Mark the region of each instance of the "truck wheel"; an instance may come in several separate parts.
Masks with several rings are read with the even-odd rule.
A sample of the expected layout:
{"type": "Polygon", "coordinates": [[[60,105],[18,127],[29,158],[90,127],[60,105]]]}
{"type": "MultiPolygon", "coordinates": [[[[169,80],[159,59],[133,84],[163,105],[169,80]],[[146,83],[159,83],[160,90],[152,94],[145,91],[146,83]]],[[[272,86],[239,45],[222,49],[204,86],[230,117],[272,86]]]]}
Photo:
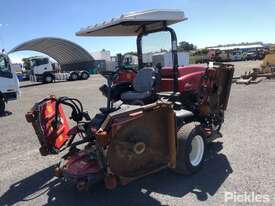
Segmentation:
{"type": "Polygon", "coordinates": [[[81,79],[83,80],[87,80],[89,77],[90,76],[88,72],[82,72],[81,75],[81,79]]]}
{"type": "Polygon", "coordinates": [[[205,158],[206,150],[206,144],[203,130],[200,126],[196,126],[194,122],[185,125],[181,127],[177,134],[177,154],[176,167],[174,171],[180,174],[186,175],[190,175],[195,173],[199,171],[201,168],[203,164],[205,158]]]}
{"type": "Polygon", "coordinates": [[[70,74],[70,79],[71,81],[75,81],[78,80],[79,77],[77,73],[74,72],[70,74]]]}
{"type": "Polygon", "coordinates": [[[53,81],[53,76],[49,74],[45,76],[44,79],[44,83],[52,83],[53,81]]]}
{"type": "Polygon", "coordinates": [[[5,102],[1,97],[0,99],[0,115],[3,115],[5,112],[5,102]]]}

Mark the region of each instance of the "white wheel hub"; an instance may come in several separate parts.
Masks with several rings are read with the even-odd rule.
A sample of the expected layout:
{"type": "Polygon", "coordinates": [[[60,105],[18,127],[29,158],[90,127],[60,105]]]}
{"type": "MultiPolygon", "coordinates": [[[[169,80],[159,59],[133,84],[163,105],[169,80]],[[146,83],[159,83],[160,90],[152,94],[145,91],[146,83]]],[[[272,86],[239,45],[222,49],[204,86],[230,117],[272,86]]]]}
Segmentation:
{"type": "Polygon", "coordinates": [[[88,74],[87,73],[83,73],[82,76],[83,79],[87,79],[88,78],[88,74]]]}
{"type": "Polygon", "coordinates": [[[196,135],[193,139],[191,143],[192,148],[190,153],[189,156],[190,162],[192,166],[198,166],[202,160],[204,152],[204,143],[203,139],[200,135],[196,135]]]}
{"type": "Polygon", "coordinates": [[[77,75],[76,74],[72,74],[72,80],[76,80],[77,79],[77,75]]]}
{"type": "Polygon", "coordinates": [[[47,76],[46,78],[46,82],[51,82],[52,81],[52,77],[51,76],[47,76]]]}

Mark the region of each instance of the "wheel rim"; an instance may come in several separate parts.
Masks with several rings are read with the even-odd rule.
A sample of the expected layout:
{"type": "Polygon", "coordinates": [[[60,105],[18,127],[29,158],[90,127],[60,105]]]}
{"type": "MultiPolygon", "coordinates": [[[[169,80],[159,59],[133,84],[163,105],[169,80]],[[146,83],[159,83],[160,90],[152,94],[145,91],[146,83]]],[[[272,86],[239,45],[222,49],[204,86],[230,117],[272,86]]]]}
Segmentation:
{"type": "Polygon", "coordinates": [[[194,137],[191,143],[191,147],[192,147],[191,151],[189,155],[190,162],[192,166],[198,166],[202,160],[204,152],[204,142],[202,137],[198,135],[194,137]]]}
{"type": "Polygon", "coordinates": [[[87,79],[88,78],[88,74],[87,73],[83,73],[82,76],[83,79],[87,79]]]}
{"type": "Polygon", "coordinates": [[[46,82],[51,82],[52,81],[52,77],[51,76],[47,76],[46,78],[46,82]]]}
{"type": "Polygon", "coordinates": [[[77,79],[77,75],[75,74],[72,75],[72,80],[76,80],[77,79]]]}

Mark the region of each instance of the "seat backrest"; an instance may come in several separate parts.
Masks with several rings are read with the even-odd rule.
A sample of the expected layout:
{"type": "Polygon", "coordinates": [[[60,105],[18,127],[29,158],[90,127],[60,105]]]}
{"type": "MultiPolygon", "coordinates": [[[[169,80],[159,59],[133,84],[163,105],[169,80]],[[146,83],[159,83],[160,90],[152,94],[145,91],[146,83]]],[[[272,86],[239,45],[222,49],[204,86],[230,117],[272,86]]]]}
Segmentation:
{"type": "Polygon", "coordinates": [[[133,79],[133,84],[134,90],[138,92],[142,92],[151,91],[155,81],[155,77],[154,72],[155,74],[154,68],[150,67],[146,67],[138,71],[138,72],[134,80],[133,79]]]}

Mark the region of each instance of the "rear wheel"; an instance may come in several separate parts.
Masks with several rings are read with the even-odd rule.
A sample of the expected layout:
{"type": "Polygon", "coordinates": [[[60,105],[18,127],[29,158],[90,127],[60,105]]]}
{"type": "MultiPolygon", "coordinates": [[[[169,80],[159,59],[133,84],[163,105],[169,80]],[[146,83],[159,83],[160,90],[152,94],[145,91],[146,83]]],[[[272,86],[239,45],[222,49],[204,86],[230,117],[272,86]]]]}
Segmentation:
{"type": "Polygon", "coordinates": [[[70,80],[75,81],[79,79],[77,78],[79,78],[77,73],[75,72],[74,72],[70,74],[70,80]]]}
{"type": "Polygon", "coordinates": [[[200,126],[196,126],[195,123],[189,123],[183,126],[182,126],[177,135],[177,158],[175,172],[186,175],[190,175],[199,171],[202,167],[206,152],[206,144],[203,130],[200,126]]]}
{"type": "Polygon", "coordinates": [[[89,77],[89,73],[87,72],[82,72],[81,75],[81,79],[83,80],[87,80],[89,77]]]}
{"type": "Polygon", "coordinates": [[[5,102],[3,98],[0,98],[0,115],[3,115],[5,111],[5,102]]]}

